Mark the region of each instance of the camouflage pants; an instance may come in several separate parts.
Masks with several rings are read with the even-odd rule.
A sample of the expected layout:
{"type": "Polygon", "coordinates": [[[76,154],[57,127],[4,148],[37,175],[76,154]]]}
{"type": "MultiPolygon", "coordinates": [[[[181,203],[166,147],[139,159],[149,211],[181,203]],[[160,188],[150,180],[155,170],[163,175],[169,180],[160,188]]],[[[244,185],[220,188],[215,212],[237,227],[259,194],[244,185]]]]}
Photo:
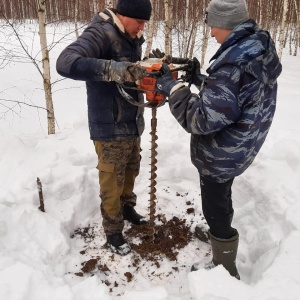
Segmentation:
{"type": "Polygon", "coordinates": [[[124,225],[123,217],[121,209],[121,205],[126,203],[132,206],[136,206],[136,196],[133,192],[135,180],[139,173],[141,156],[140,155],[141,150],[140,145],[140,137],[126,140],[108,142],[94,141],[95,149],[98,156],[98,163],[100,191],[101,205],[101,212],[103,220],[102,224],[106,234],[122,233],[124,225]]]}

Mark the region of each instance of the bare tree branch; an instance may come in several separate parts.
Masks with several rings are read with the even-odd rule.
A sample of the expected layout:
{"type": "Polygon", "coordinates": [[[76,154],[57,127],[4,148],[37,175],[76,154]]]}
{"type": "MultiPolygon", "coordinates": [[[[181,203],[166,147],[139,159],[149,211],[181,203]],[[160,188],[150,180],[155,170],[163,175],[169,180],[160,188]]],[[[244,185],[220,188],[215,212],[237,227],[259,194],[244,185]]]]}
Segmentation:
{"type": "MultiPolygon", "coordinates": [[[[29,104],[28,103],[15,100],[6,99],[4,98],[0,98],[0,101],[10,102],[11,102],[22,105],[36,108],[45,110],[46,112],[47,110],[47,109],[43,107],[35,105],[29,104]]],[[[1,102],[0,103],[0,105],[4,105],[1,102]]]]}

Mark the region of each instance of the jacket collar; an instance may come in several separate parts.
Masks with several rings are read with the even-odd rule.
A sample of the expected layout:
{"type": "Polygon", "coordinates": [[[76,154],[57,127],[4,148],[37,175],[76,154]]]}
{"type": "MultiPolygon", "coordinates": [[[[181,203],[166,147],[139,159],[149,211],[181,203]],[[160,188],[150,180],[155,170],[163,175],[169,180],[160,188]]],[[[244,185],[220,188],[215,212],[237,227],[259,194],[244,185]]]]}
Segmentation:
{"type": "MultiPolygon", "coordinates": [[[[116,15],[116,11],[113,9],[105,9],[104,11],[99,13],[100,17],[107,21],[107,20],[111,19],[112,24],[116,25],[122,33],[127,34],[123,25],[119,18],[116,15]]],[[[139,39],[142,37],[142,33],[140,31],[137,37],[139,39]]]]}

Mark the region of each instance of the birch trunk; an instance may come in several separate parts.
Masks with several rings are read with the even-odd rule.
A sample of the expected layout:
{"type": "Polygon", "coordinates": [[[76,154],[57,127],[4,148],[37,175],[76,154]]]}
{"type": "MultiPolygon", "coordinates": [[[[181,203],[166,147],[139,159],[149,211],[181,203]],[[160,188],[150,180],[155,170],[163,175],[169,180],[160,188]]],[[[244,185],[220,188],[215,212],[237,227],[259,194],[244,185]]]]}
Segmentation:
{"type": "Polygon", "coordinates": [[[285,42],[285,31],[286,23],[288,8],[288,0],[284,0],[283,7],[283,11],[281,25],[279,35],[279,49],[278,54],[280,61],[281,59],[285,42]]]}
{"type": "Polygon", "coordinates": [[[53,104],[52,97],[51,84],[50,69],[49,52],[47,43],[46,30],[46,19],[45,4],[46,0],[37,0],[38,15],[39,25],[39,30],[40,42],[42,57],[42,62],[43,74],[42,72],[44,90],[46,103],[47,112],[48,128],[48,134],[55,134],[55,121],[53,104]]]}
{"type": "Polygon", "coordinates": [[[295,38],[295,47],[294,56],[298,55],[297,54],[297,49],[300,43],[300,6],[297,2],[297,0],[294,0],[295,9],[296,13],[296,21],[295,38]]]}
{"type": "Polygon", "coordinates": [[[105,8],[112,8],[113,6],[113,1],[111,0],[105,0],[105,8]]]}
{"type": "MultiPolygon", "coordinates": [[[[149,57],[150,52],[152,48],[154,32],[154,14],[152,13],[151,17],[148,23],[147,30],[147,43],[145,52],[144,56],[147,57],[149,57]]],[[[156,0],[151,0],[152,7],[154,7],[154,1],[156,0]]]]}
{"type": "Polygon", "coordinates": [[[74,22],[75,30],[76,38],[80,37],[79,36],[78,27],[78,20],[79,4],[79,0],[74,0],[74,22]]]}
{"type": "Polygon", "coordinates": [[[99,12],[98,7],[98,1],[97,0],[93,0],[93,10],[95,15],[99,12]]]}
{"type": "Polygon", "coordinates": [[[165,54],[168,55],[172,55],[171,50],[171,26],[170,9],[170,5],[169,1],[171,0],[164,0],[165,16],[165,54]]]}
{"type": "Polygon", "coordinates": [[[189,10],[188,12],[189,4],[189,0],[186,0],[186,4],[184,17],[183,22],[183,57],[187,57],[188,53],[189,42],[192,32],[193,31],[189,30],[189,10]]]}
{"type": "Polygon", "coordinates": [[[201,51],[201,68],[204,64],[206,51],[207,51],[209,35],[210,33],[210,27],[209,27],[206,25],[205,24],[203,31],[203,35],[201,51]]]}
{"type": "Polygon", "coordinates": [[[258,3],[259,17],[258,23],[261,27],[262,23],[262,0],[259,0],[258,3]]]}
{"type": "Polygon", "coordinates": [[[192,58],[194,51],[194,49],[196,41],[197,31],[198,27],[198,24],[199,23],[195,24],[196,25],[192,27],[194,27],[193,29],[191,41],[191,44],[188,55],[189,58],[192,58]]]}

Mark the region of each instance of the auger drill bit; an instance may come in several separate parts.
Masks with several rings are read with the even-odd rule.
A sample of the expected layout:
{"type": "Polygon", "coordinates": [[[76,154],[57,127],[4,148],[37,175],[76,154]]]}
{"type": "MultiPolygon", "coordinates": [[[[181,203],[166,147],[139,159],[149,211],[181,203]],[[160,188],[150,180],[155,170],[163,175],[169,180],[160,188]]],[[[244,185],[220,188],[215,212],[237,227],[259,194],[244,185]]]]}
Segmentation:
{"type": "Polygon", "coordinates": [[[157,161],[156,156],[157,158],[157,145],[156,141],[158,138],[156,134],[157,122],[156,113],[158,108],[154,107],[152,109],[151,130],[150,135],[151,133],[151,168],[150,175],[151,173],[150,182],[150,205],[149,209],[150,213],[149,218],[150,216],[149,225],[149,236],[152,237],[152,241],[154,241],[154,225],[156,209],[156,183],[157,185],[156,179],[157,175],[156,173],[157,167],[156,165],[157,161]]]}

